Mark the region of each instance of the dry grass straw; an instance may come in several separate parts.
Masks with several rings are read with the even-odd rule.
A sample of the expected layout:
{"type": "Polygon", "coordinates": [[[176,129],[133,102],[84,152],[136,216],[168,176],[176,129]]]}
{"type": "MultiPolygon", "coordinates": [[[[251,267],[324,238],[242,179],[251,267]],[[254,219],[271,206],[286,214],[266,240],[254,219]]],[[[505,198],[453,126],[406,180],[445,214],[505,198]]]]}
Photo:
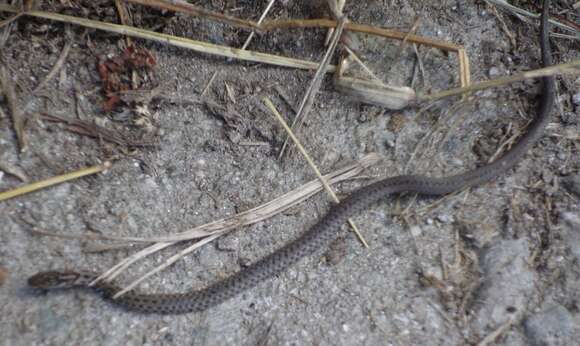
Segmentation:
{"type": "MultiPolygon", "coordinates": [[[[310,110],[315,96],[319,89],[326,69],[330,65],[330,61],[335,51],[343,31],[344,26],[346,23],[346,18],[342,18],[340,24],[333,33],[331,43],[328,48],[303,98],[299,107],[298,111],[292,124],[292,128],[294,131],[299,130],[306,116],[310,110]]],[[[287,147],[289,138],[287,136],[283,144],[279,154],[279,160],[284,155],[286,147],[287,147]]]]}
{"type": "MultiPolygon", "coordinates": [[[[212,44],[123,25],[108,23],[43,11],[32,11],[22,12],[14,6],[0,4],[0,11],[42,18],[110,32],[172,45],[203,53],[280,66],[314,70],[318,68],[318,64],[313,62],[279,56],[212,44]]],[[[283,20],[267,21],[260,25],[254,22],[243,20],[196,8],[186,3],[180,2],[133,0],[126,0],[131,2],[184,13],[196,16],[203,15],[235,26],[263,32],[280,29],[295,28],[334,28],[339,25],[338,21],[327,19],[295,20],[283,20]]],[[[401,40],[405,39],[410,43],[425,45],[460,54],[463,47],[446,42],[388,29],[349,22],[344,25],[345,30],[379,36],[392,39],[401,40]]],[[[469,73],[468,65],[460,65],[466,62],[461,58],[459,68],[461,74],[469,73]]],[[[329,65],[326,72],[334,72],[335,65],[329,65]]],[[[461,75],[460,80],[465,80],[467,75],[461,75]]]]}
{"type": "MultiPolygon", "coordinates": [[[[278,56],[270,54],[233,48],[160,33],[129,26],[115,24],[49,12],[41,11],[29,11],[24,15],[67,23],[133,37],[162,43],[192,50],[198,52],[249,61],[262,63],[279,66],[313,70],[317,68],[319,64],[303,60],[278,56]]],[[[0,4],[0,11],[19,13],[17,9],[11,6],[0,4]]],[[[334,66],[330,65],[327,72],[334,72],[334,66]]]]}
{"type": "Polygon", "coordinates": [[[160,9],[183,13],[192,16],[202,17],[208,19],[242,28],[251,29],[258,29],[259,25],[257,23],[222,14],[217,12],[210,11],[205,9],[188,3],[184,1],[166,0],[124,0],[127,2],[160,9]]]}
{"type": "MultiPolygon", "coordinates": [[[[146,280],[150,277],[154,275],[167,268],[185,256],[218,238],[226,232],[217,232],[217,233],[202,239],[190,246],[180,251],[166,259],[164,262],[132,282],[122,289],[116,293],[112,298],[115,299],[123,295],[137,286],[142,282],[146,280]]],[[[94,284],[99,281],[95,280],[92,284],[94,284]]]]}
{"type": "Polygon", "coordinates": [[[105,163],[76,171],[57,176],[44,180],[25,185],[15,189],[0,193],[0,201],[2,201],[29,193],[65,182],[82,177],[105,171],[111,167],[111,162],[105,162],[105,163]]]}
{"type": "Polygon", "coordinates": [[[477,346],[486,346],[491,345],[496,343],[496,339],[507,331],[516,321],[514,317],[509,317],[507,320],[485,337],[479,342],[478,341],[477,346]]]}
{"type": "MultiPolygon", "coordinates": [[[[265,9],[261,15],[257,23],[259,25],[261,24],[272,7],[274,3],[277,0],[270,0],[265,9]]],[[[255,31],[252,31],[244,43],[241,49],[245,50],[253,38],[255,34],[255,31]]]]}
{"type": "MultiPolygon", "coordinates": [[[[322,175],[314,162],[310,156],[297,138],[294,134],[292,130],[287,124],[274,105],[268,98],[264,98],[263,100],[266,105],[278,121],[283,127],[298,149],[310,166],[315,173],[317,177],[333,200],[337,205],[340,201],[325,179],[322,175]]],[[[362,235],[359,231],[355,223],[349,217],[348,222],[363,245],[368,249],[368,244],[362,235]]]]}
{"type": "Polygon", "coordinates": [[[4,20],[0,21],[0,29],[8,25],[13,22],[19,18],[24,14],[22,13],[18,13],[4,20]]]}
{"type": "Polygon", "coordinates": [[[481,90],[500,86],[516,82],[543,77],[564,74],[580,74],[580,59],[571,62],[551,66],[534,70],[523,72],[515,75],[503,77],[487,81],[476,83],[466,87],[456,88],[433,94],[428,95],[418,96],[418,102],[429,102],[452,96],[459,95],[481,90]]]}
{"type": "Polygon", "coordinates": [[[28,143],[24,129],[26,121],[26,114],[22,109],[19,104],[15,89],[15,83],[14,83],[7,67],[0,65],[0,95],[4,93],[11,115],[13,128],[17,139],[20,152],[26,152],[28,147],[28,143]]]}
{"type": "Polygon", "coordinates": [[[36,94],[46,86],[56,75],[61,69],[63,65],[67,58],[73,43],[73,40],[67,40],[56,62],[53,66],[49,72],[43,79],[34,89],[32,92],[32,96],[36,94]]]}
{"type": "MultiPolygon", "coordinates": [[[[504,0],[485,0],[488,4],[497,6],[503,10],[508,12],[523,20],[526,18],[530,18],[540,21],[541,13],[533,13],[513,5],[504,0]]],[[[550,33],[551,36],[561,38],[577,40],[580,40],[580,33],[578,24],[570,23],[564,23],[560,21],[550,18],[549,21],[551,25],[560,29],[571,33],[571,35],[568,35],[556,33],[550,33]]]]}
{"type": "MultiPolygon", "coordinates": [[[[314,180],[302,186],[269,202],[236,215],[195,227],[187,231],[172,236],[152,238],[117,237],[116,240],[138,242],[157,242],[126,258],[101,275],[97,280],[112,280],[134,263],[156,252],[166,248],[180,241],[211,237],[215,238],[237,228],[249,225],[267,219],[288,209],[304,201],[321,190],[322,186],[318,180],[314,180]]],[[[380,161],[377,154],[369,154],[356,163],[347,166],[324,176],[325,180],[332,184],[354,178],[366,169],[380,161]]],[[[202,246],[197,243],[182,252],[188,253],[202,246]]],[[[168,265],[173,260],[169,258],[164,265],[168,265]]]]}

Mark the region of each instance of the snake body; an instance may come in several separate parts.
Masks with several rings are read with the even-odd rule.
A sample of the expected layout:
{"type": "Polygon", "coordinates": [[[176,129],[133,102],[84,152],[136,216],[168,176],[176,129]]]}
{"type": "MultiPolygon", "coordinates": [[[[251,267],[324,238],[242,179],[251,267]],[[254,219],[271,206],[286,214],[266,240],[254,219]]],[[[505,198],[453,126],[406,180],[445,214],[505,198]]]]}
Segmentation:
{"type": "MultiPolygon", "coordinates": [[[[280,273],[306,256],[320,254],[338,235],[338,231],[348,218],[359,213],[390,195],[401,193],[414,193],[434,196],[446,194],[487,182],[511,169],[528,150],[542,135],[550,119],[551,110],[554,102],[555,82],[553,76],[543,78],[542,92],[536,116],[529,126],[527,131],[515,145],[500,158],[495,161],[464,173],[445,177],[429,177],[418,175],[402,175],[378,181],[356,191],[334,207],[312,227],[295,240],[276,251],[235,274],[204,289],[176,294],[145,294],[129,292],[116,299],[111,298],[121,289],[111,283],[99,282],[93,286],[88,285],[98,276],[92,273],[69,271],[52,271],[39,273],[29,278],[28,282],[31,287],[45,289],[79,287],[90,287],[101,292],[103,297],[131,311],[148,313],[179,314],[205,310],[239,294],[280,273]]],[[[552,64],[548,35],[548,17],[549,1],[545,0],[543,8],[540,40],[543,65],[548,66],[552,64]]]]}

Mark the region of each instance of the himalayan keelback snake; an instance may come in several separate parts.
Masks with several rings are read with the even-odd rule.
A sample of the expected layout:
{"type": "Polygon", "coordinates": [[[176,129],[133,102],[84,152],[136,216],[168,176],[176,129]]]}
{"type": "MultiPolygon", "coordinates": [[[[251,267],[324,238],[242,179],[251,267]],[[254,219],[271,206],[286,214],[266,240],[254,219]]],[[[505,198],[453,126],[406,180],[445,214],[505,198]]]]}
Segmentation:
{"type": "MultiPolygon", "coordinates": [[[[321,220],[298,238],[280,249],[237,273],[204,289],[176,294],[144,294],[129,292],[116,299],[111,299],[121,288],[102,281],[93,286],[88,286],[97,276],[92,273],[69,271],[51,271],[38,273],[28,279],[29,286],[42,289],[78,287],[91,287],[101,292],[103,297],[132,311],[151,313],[176,314],[205,310],[243,292],[272,277],[298,262],[301,258],[322,252],[338,236],[338,231],[348,218],[357,214],[392,194],[405,193],[414,193],[433,196],[447,194],[483,183],[499,176],[515,166],[518,161],[542,135],[548,123],[555,96],[555,85],[554,76],[543,77],[543,88],[536,116],[529,126],[526,133],[498,160],[461,174],[445,177],[436,178],[417,175],[404,175],[381,180],[357,190],[329,211],[321,220]]],[[[543,65],[548,66],[552,64],[549,42],[549,27],[548,23],[549,1],[545,0],[542,14],[540,40],[543,65]]]]}

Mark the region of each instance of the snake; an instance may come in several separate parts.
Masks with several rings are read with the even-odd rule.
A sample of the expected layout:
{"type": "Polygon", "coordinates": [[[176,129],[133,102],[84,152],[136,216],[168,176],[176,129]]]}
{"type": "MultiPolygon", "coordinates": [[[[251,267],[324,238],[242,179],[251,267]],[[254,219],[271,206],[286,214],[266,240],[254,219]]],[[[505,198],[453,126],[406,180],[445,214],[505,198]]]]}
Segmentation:
{"type": "MultiPolygon", "coordinates": [[[[485,183],[512,169],[523,156],[542,136],[549,121],[555,97],[555,81],[553,76],[542,77],[541,97],[536,110],[536,115],[528,126],[526,131],[514,145],[496,160],[460,174],[440,177],[432,177],[420,175],[401,175],[380,180],[358,189],[332,208],[311,228],[281,248],[230,276],[201,289],[180,293],[148,294],[130,291],[117,298],[113,296],[122,289],[111,282],[99,281],[94,285],[90,284],[99,276],[93,272],[64,270],[60,271],[43,271],[32,276],[27,280],[30,287],[43,290],[77,288],[90,288],[100,293],[103,298],[131,312],[165,314],[180,314],[205,311],[281,273],[305,257],[321,254],[339,234],[339,230],[349,217],[357,215],[393,194],[412,193],[428,196],[441,196],[485,183]]],[[[553,65],[549,40],[549,0],[545,0],[543,6],[539,39],[543,66],[553,65]]]]}

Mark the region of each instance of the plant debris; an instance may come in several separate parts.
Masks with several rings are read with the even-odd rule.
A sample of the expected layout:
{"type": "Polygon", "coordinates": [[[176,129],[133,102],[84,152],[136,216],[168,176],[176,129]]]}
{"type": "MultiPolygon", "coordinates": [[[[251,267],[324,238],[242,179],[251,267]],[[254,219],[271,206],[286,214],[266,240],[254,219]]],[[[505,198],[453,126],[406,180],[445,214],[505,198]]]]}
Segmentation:
{"type": "MultiPolygon", "coordinates": [[[[131,45],[124,49],[120,56],[102,57],[97,64],[97,69],[102,82],[102,86],[105,99],[103,106],[104,112],[111,112],[118,109],[123,103],[120,93],[135,89],[133,74],[135,72],[145,72],[150,71],[156,66],[156,60],[150,51],[144,48],[131,45]]],[[[146,78],[141,79],[146,80],[146,78]]]]}

